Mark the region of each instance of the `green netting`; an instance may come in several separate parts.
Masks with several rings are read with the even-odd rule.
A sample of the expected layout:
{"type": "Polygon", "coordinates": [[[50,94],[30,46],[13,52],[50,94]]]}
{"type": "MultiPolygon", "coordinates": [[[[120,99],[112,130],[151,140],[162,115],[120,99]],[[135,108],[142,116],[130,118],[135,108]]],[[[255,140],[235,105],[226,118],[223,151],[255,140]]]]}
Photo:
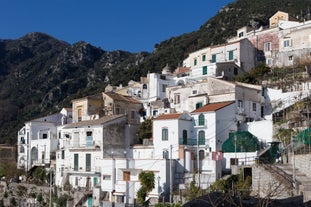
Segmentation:
{"type": "Polygon", "coordinates": [[[259,146],[259,142],[257,138],[249,132],[247,131],[236,131],[238,132],[233,132],[229,134],[229,138],[223,143],[222,147],[222,151],[225,152],[254,152],[258,150],[259,146]]]}
{"type": "Polygon", "coordinates": [[[300,144],[310,145],[311,143],[311,128],[308,128],[302,131],[296,136],[294,137],[295,145],[302,145],[300,144]]]}

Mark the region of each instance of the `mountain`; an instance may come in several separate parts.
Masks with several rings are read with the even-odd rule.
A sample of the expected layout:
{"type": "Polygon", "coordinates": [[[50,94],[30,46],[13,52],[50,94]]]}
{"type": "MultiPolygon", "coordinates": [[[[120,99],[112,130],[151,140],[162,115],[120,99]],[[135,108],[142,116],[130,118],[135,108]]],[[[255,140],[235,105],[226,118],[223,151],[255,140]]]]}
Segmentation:
{"type": "Polygon", "coordinates": [[[77,98],[103,91],[108,82],[112,85],[127,84],[129,80],[139,80],[139,76],[144,76],[149,72],[159,72],[167,63],[173,69],[182,64],[183,59],[187,57],[189,53],[207,46],[224,43],[227,38],[235,35],[238,28],[248,25],[254,28],[267,25],[269,18],[278,10],[284,11],[301,20],[310,20],[310,12],[311,0],[238,0],[220,9],[217,14],[201,26],[198,30],[175,37],[156,44],[153,53],[142,52],[138,53],[132,53],[125,51],[105,51],[82,41],[72,45],[39,32],[30,33],[16,40],[0,40],[0,143],[16,143],[16,131],[21,127],[25,121],[59,111],[63,107],[70,107],[70,102],[73,98],[77,98]]]}

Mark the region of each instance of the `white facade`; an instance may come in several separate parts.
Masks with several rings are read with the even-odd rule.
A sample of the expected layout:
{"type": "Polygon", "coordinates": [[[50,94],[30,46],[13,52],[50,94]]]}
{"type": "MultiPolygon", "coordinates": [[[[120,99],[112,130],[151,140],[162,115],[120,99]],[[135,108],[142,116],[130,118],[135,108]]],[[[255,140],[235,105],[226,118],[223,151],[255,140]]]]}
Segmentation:
{"type": "Polygon", "coordinates": [[[71,112],[65,109],[64,109],[59,113],[48,116],[36,119],[29,122],[26,122],[24,127],[18,132],[18,160],[17,167],[25,170],[26,171],[30,170],[33,166],[49,166],[52,159],[54,160],[53,154],[57,149],[59,143],[58,140],[57,126],[59,126],[63,124],[71,121],[71,112]]]}

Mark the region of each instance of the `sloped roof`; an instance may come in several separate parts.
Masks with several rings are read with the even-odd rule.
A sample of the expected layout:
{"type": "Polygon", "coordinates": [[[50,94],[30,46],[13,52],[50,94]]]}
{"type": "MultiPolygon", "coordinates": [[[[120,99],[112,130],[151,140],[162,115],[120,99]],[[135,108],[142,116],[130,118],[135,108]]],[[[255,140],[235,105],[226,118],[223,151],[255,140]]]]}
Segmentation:
{"type": "Polygon", "coordinates": [[[71,128],[87,126],[94,125],[99,125],[107,123],[111,121],[119,118],[124,116],[126,115],[111,115],[107,116],[104,116],[98,119],[92,120],[82,121],[66,125],[64,128],[66,129],[67,128],[71,128]]]}
{"type": "Polygon", "coordinates": [[[212,103],[205,105],[199,108],[192,112],[190,113],[196,113],[207,112],[216,111],[229,105],[235,102],[231,101],[230,102],[226,102],[212,103]]]}
{"type": "Polygon", "coordinates": [[[112,98],[115,101],[119,101],[128,102],[130,103],[141,104],[141,102],[129,96],[120,95],[120,94],[113,92],[106,92],[105,94],[112,98]]]}
{"type": "Polygon", "coordinates": [[[163,114],[155,118],[154,120],[163,120],[174,119],[178,119],[184,114],[180,113],[173,113],[171,114],[163,114]]]}

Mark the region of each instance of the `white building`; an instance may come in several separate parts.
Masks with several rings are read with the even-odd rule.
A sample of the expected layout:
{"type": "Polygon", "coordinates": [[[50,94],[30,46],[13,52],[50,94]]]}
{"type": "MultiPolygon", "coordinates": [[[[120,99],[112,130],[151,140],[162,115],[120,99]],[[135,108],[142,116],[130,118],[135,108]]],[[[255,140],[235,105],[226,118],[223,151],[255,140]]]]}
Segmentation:
{"type": "Polygon", "coordinates": [[[58,113],[33,120],[25,123],[25,126],[20,129],[18,133],[18,139],[17,143],[18,147],[18,158],[17,167],[26,171],[29,171],[32,167],[37,166],[45,166],[49,167],[51,163],[51,160],[55,160],[55,153],[57,149],[59,143],[57,130],[57,126],[71,122],[71,109],[67,109],[63,108],[60,113],[58,113]]]}

